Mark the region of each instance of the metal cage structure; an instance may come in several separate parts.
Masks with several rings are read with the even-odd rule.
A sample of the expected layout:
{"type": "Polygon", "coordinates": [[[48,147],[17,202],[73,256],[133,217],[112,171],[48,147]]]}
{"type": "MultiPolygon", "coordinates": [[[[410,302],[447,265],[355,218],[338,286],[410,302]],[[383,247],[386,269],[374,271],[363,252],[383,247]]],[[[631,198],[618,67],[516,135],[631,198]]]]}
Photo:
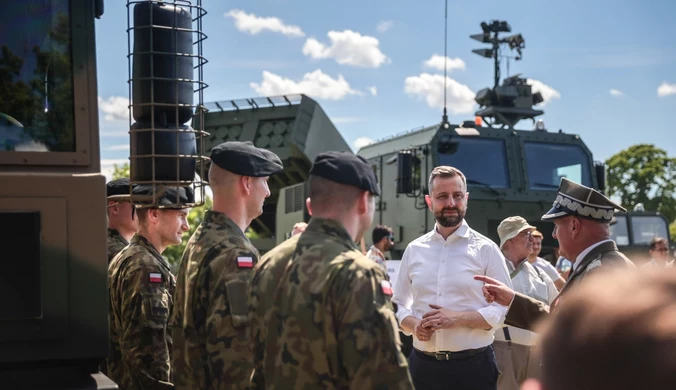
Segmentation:
{"type": "Polygon", "coordinates": [[[204,65],[208,62],[203,53],[203,41],[208,37],[202,32],[203,18],[207,13],[202,6],[202,0],[127,0],[127,17],[130,157],[130,186],[149,185],[153,187],[153,197],[132,197],[133,204],[137,207],[170,208],[181,207],[195,207],[203,204],[205,199],[205,163],[208,158],[203,155],[205,136],[209,135],[204,130],[204,90],[209,86],[203,81],[204,65]],[[158,204],[158,198],[168,187],[187,195],[187,201],[179,203],[179,198],[158,204]]]}

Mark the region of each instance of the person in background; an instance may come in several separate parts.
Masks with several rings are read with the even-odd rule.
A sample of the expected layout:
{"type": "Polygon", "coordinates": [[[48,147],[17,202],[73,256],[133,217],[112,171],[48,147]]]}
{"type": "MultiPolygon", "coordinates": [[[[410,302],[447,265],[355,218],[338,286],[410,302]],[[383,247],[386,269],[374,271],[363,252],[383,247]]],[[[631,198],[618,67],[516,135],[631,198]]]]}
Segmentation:
{"type": "Polygon", "coordinates": [[[386,261],[387,260],[384,253],[389,251],[394,245],[394,236],[393,231],[390,227],[383,225],[377,225],[372,232],[372,240],[373,244],[369,249],[366,256],[381,266],[387,272],[386,261]]]}
{"type": "Polygon", "coordinates": [[[642,266],[644,267],[655,268],[666,268],[673,267],[674,261],[670,260],[668,242],[666,238],[662,237],[654,237],[650,243],[650,248],[649,252],[651,256],[651,260],[642,266]]]}
{"type": "Polygon", "coordinates": [[[131,201],[131,190],[133,189],[128,178],[119,178],[121,179],[112,180],[106,184],[107,200],[108,231],[107,240],[108,265],[116,255],[129,244],[129,242],[138,229],[138,219],[134,217],[135,211],[131,201]]]}
{"type": "Polygon", "coordinates": [[[552,253],[550,253],[542,257],[547,261],[551,264],[551,265],[556,266],[557,262],[561,256],[560,255],[560,245],[558,240],[554,238],[554,245],[553,243],[552,253]]]}
{"type": "Polygon", "coordinates": [[[554,283],[559,292],[565,284],[565,280],[559,273],[555,266],[539,256],[542,246],[543,234],[537,230],[532,231],[533,243],[532,250],[528,257],[529,263],[534,266],[545,272],[554,283]]]}

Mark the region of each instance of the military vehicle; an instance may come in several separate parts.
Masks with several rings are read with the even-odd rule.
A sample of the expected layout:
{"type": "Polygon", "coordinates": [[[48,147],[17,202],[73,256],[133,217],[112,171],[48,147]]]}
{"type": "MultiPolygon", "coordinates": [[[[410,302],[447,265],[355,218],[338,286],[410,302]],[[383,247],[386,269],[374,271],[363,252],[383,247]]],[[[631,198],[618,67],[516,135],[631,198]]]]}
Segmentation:
{"type": "Polygon", "coordinates": [[[649,244],[654,237],[662,237],[667,239],[669,247],[673,255],[673,243],[670,239],[668,227],[669,223],[665,216],[658,212],[654,211],[646,211],[642,204],[638,204],[634,209],[623,213],[617,213],[613,222],[610,227],[611,237],[617,244],[618,248],[637,265],[641,265],[651,260],[649,252],[649,244]]]}

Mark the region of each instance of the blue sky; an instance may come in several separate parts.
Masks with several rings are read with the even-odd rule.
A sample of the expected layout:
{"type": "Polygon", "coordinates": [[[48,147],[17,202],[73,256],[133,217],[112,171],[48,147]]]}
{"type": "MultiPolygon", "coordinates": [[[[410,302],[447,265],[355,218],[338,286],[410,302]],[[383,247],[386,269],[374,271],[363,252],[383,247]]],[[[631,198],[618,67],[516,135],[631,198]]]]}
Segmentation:
{"type": "MultiPolygon", "coordinates": [[[[444,1],[344,0],[339,2],[296,0],[203,0],[203,4],[209,13],[204,20],[206,66],[204,79],[210,86],[205,92],[205,102],[303,91],[319,102],[350,145],[440,122],[443,70],[432,56],[443,56],[444,1]]],[[[654,143],[676,158],[676,140],[671,117],[676,108],[676,24],[676,2],[663,0],[647,2],[614,0],[550,2],[514,1],[450,1],[448,34],[449,80],[449,117],[453,123],[474,118],[473,93],[492,84],[492,62],[470,51],[485,46],[468,37],[481,31],[479,23],[495,19],[508,20],[514,33],[522,33],[526,43],[522,62],[510,61],[510,74],[520,73],[536,82],[547,99],[542,117],[549,129],[579,134],[599,161],[636,143],[654,143]]],[[[107,1],[104,17],[96,22],[102,168],[107,173],[111,165],[128,159],[127,81],[127,11],[123,0],[107,1]]],[[[517,128],[531,129],[530,121],[521,121],[517,128]]]]}

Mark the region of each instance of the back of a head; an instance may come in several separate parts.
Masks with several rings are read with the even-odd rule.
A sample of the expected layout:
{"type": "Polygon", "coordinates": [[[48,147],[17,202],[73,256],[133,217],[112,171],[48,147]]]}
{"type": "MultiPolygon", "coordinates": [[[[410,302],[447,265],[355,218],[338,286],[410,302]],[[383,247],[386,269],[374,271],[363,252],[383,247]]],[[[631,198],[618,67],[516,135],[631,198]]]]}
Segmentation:
{"type": "Polygon", "coordinates": [[[590,275],[583,285],[563,298],[555,313],[541,327],[542,385],[545,390],[610,390],[661,389],[676,388],[676,272],[644,270],[617,270],[590,275]]]}

